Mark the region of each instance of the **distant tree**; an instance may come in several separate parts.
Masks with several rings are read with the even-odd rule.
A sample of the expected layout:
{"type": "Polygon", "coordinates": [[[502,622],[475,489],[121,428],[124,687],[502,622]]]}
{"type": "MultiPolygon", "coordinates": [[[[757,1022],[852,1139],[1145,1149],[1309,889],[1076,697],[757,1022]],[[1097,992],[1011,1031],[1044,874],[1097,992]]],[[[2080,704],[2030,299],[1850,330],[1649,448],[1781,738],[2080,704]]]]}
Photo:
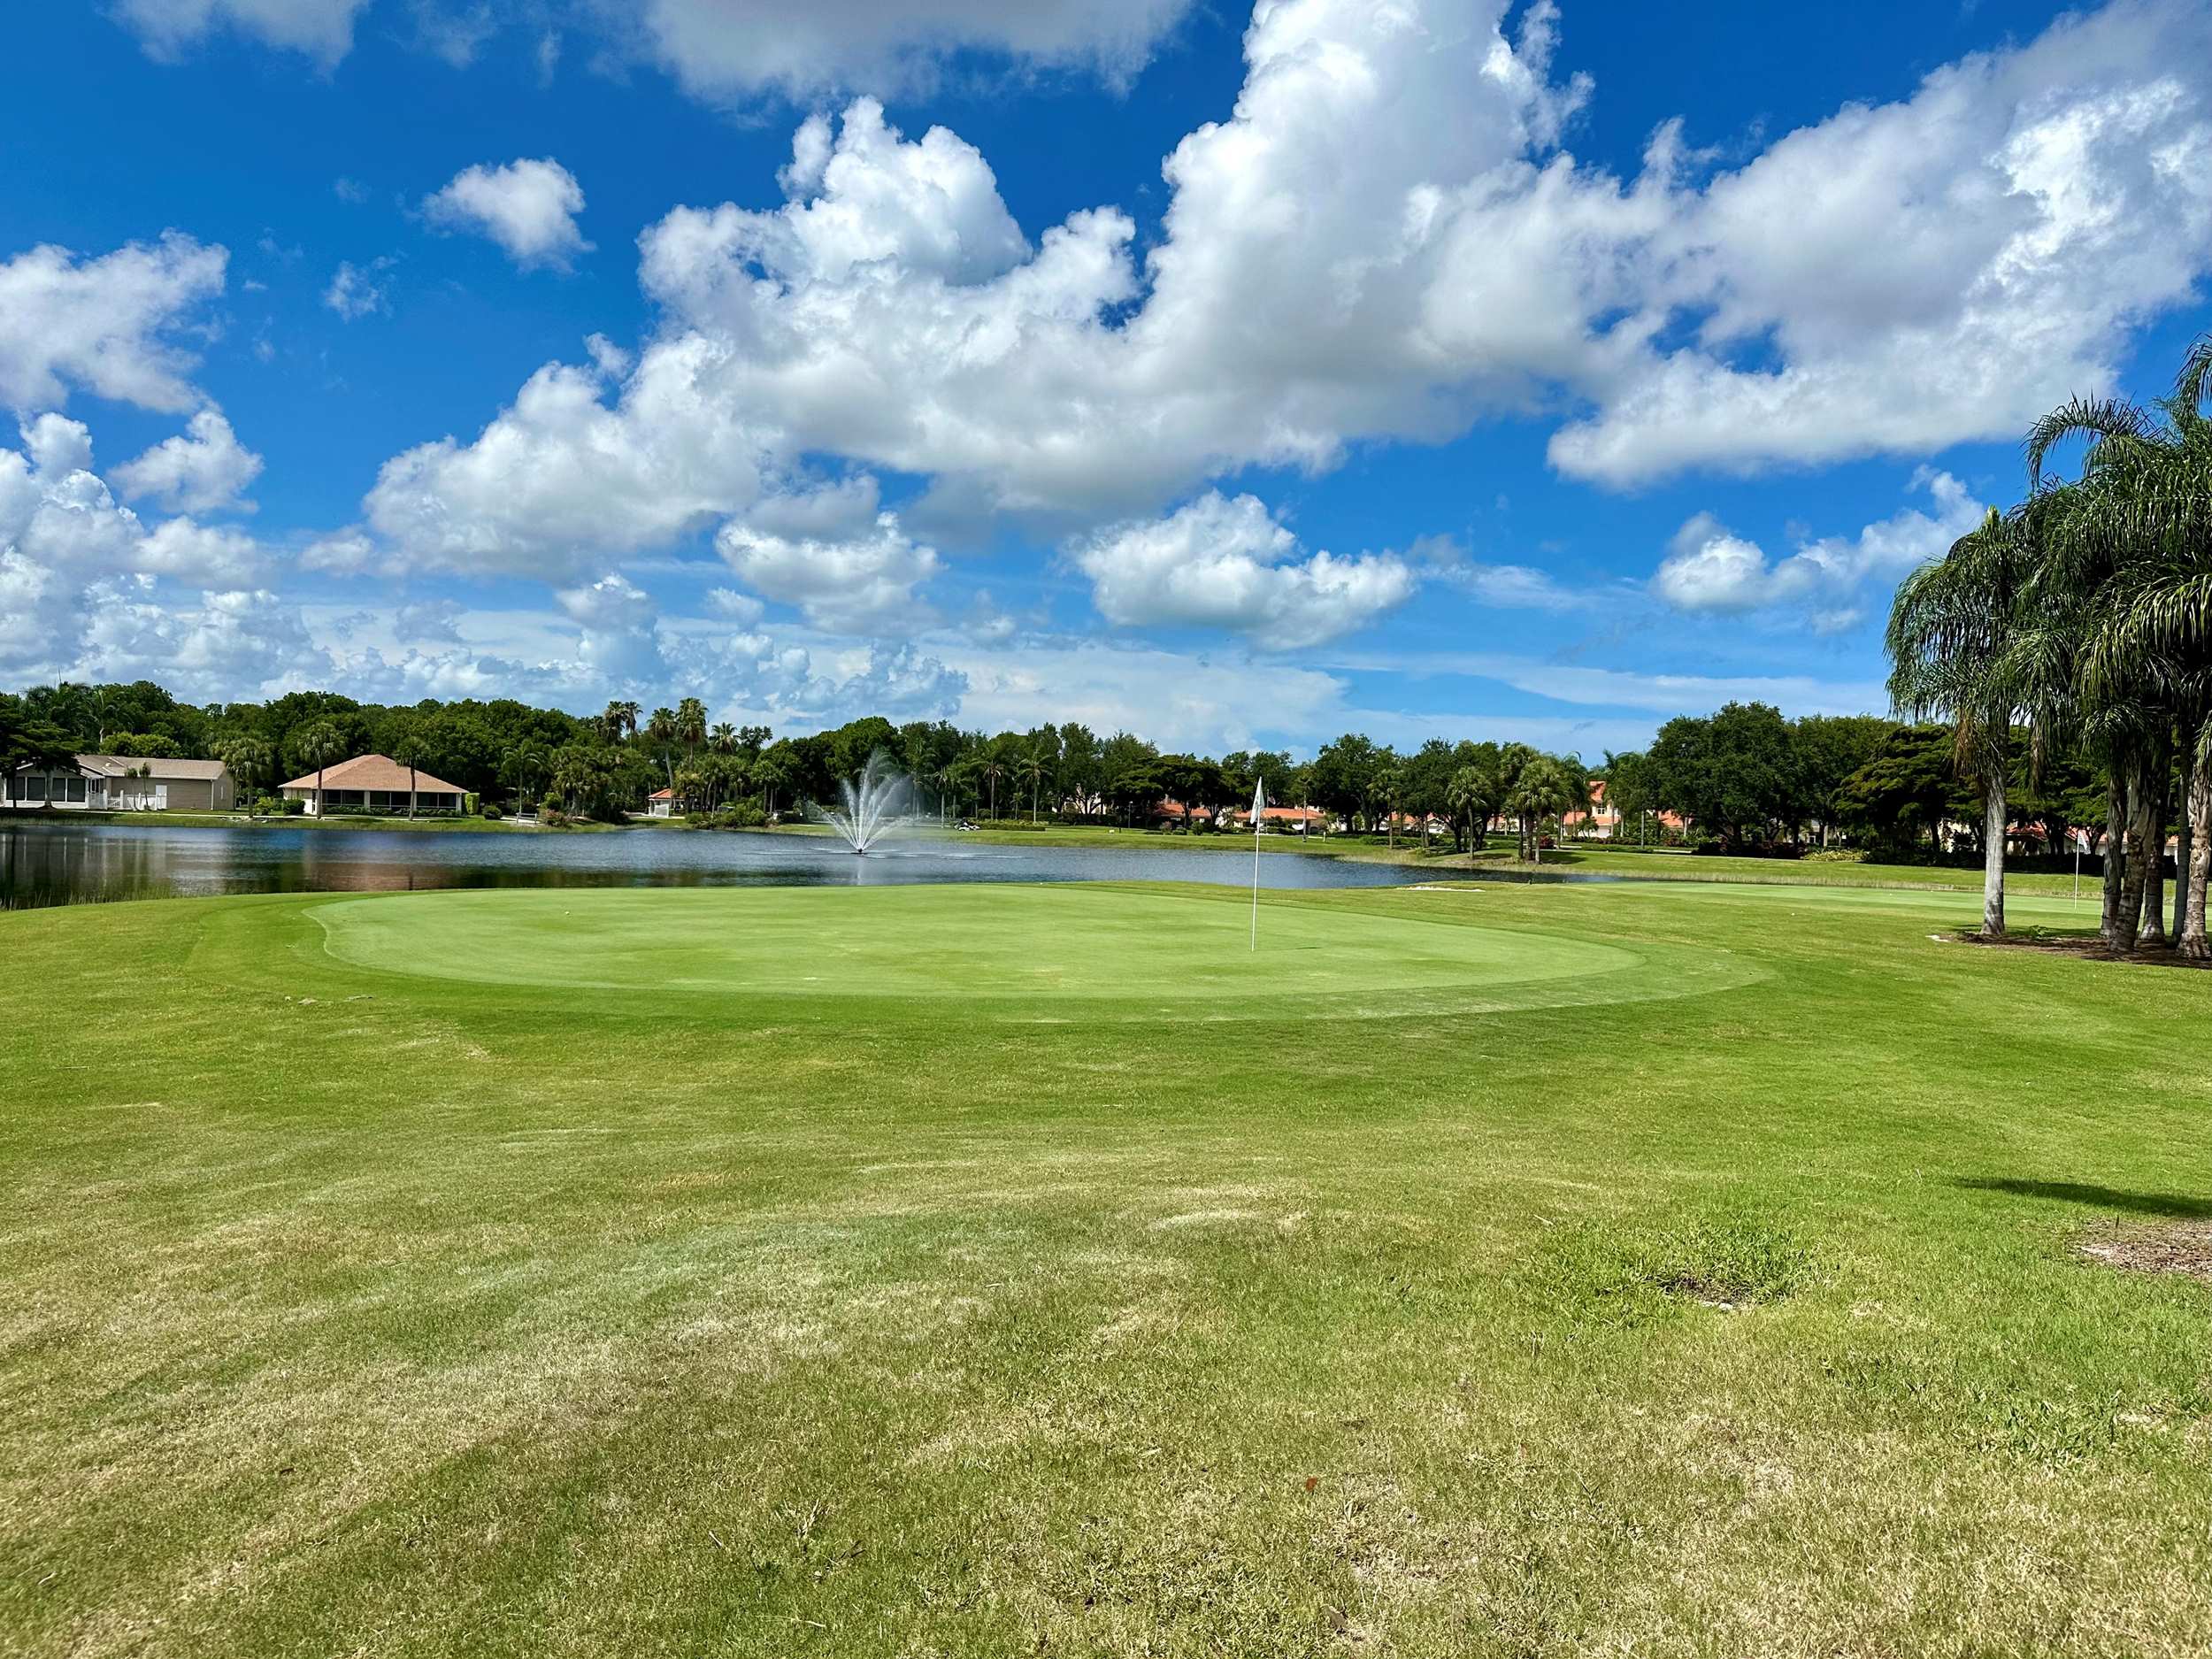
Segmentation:
{"type": "Polygon", "coordinates": [[[1892,856],[1909,857],[1924,837],[1931,852],[1940,850],[1940,826],[1948,819],[1970,814],[1972,802],[1955,774],[1952,734],[1944,727],[1894,726],[1874,758],[1849,777],[1839,795],[1844,825],[1854,835],[1892,856]]]}
{"type": "Polygon", "coordinates": [[[224,740],[216,746],[214,757],[223,763],[237,780],[241,793],[249,802],[271,785],[274,757],[267,742],[252,735],[238,734],[224,740]]]}
{"type": "Polygon", "coordinates": [[[390,757],[407,767],[410,781],[408,818],[411,820],[418,816],[418,769],[426,746],[419,724],[411,719],[397,726],[390,740],[390,757]]]}
{"type": "Polygon", "coordinates": [[[1874,715],[1833,716],[1801,716],[1794,724],[1793,732],[1800,794],[1793,815],[1799,824],[1816,824],[1824,845],[1830,840],[1841,824],[1840,793],[1847,778],[1875,757],[1894,722],[1874,715]]]}
{"type": "Polygon", "coordinates": [[[1464,850],[1471,833],[1475,851],[1481,851],[1490,820],[1501,810],[1505,791],[1496,745],[1484,745],[1489,753],[1477,756],[1454,771],[1447,787],[1447,804],[1454,835],[1455,850],[1464,850]]]}
{"type": "Polygon", "coordinates": [[[325,805],[323,779],[326,767],[348,757],[354,751],[344,730],[335,720],[319,719],[303,728],[293,739],[294,762],[304,771],[313,771],[316,776],[315,807],[317,817],[322,816],[325,805]]]}
{"type": "Polygon", "coordinates": [[[1702,832],[1733,848],[1772,840],[1791,826],[1801,792],[1791,727],[1771,704],[1731,703],[1710,717],[1678,717],[1663,724],[1647,757],[1653,794],[1666,806],[1691,820],[1702,832]]]}
{"type": "Polygon", "coordinates": [[[674,718],[676,741],[687,750],[695,752],[704,745],[709,726],[704,704],[698,698],[687,697],[680,700],[674,718]]]}
{"type": "Polygon", "coordinates": [[[1047,772],[1046,760],[1033,743],[1025,748],[1014,764],[1013,774],[1017,783],[1027,787],[1031,795],[1033,825],[1037,823],[1039,799],[1047,772]]]}
{"type": "Polygon", "coordinates": [[[1537,753],[1527,755],[1514,770],[1504,800],[1504,808],[1519,820],[1524,860],[1540,863],[1540,827],[1546,819],[1557,817],[1588,801],[1586,784],[1578,780],[1578,768],[1555,756],[1537,753]]]}

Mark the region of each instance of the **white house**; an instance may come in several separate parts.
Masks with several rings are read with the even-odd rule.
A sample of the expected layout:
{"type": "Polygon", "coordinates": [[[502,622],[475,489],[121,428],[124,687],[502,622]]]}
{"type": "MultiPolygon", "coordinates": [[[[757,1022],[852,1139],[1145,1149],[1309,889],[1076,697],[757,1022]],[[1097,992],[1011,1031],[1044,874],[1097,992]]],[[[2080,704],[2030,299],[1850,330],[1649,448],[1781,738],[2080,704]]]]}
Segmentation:
{"type": "Polygon", "coordinates": [[[16,768],[6,779],[4,806],[12,810],[65,810],[106,811],[171,810],[227,811],[235,806],[235,781],[224,762],[213,760],[181,760],[81,753],[68,763],[49,765],[27,763],[16,768]]]}

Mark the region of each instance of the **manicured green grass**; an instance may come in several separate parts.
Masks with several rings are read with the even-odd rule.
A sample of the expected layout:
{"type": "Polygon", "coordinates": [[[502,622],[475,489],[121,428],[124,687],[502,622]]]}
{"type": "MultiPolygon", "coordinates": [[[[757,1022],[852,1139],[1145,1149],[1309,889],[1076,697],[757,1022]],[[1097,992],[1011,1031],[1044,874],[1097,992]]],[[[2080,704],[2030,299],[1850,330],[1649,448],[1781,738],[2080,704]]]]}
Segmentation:
{"type": "Polygon", "coordinates": [[[2071,1247],[2116,1228],[2211,1218],[2212,976],[1939,942],[1977,913],[1975,895],[1685,885],[1523,888],[1266,894],[1255,963],[1242,895],[1156,887],[503,892],[140,902],[0,916],[0,1263],[10,1301],[0,1358],[0,1649],[77,1655],[2193,1654],[2212,1640],[2212,1286],[2096,1266],[2071,1247]]]}

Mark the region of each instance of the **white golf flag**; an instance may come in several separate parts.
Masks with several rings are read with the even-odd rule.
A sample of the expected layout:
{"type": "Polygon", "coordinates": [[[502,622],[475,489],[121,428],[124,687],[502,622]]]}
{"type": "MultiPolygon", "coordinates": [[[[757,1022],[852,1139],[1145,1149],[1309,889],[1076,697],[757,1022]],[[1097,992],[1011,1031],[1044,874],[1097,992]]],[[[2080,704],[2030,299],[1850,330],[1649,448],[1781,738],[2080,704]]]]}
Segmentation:
{"type": "Polygon", "coordinates": [[[1256,929],[1259,886],[1260,836],[1264,804],[1263,779],[1256,779],[1251,814],[1255,840],[1255,859],[1253,875],[1250,949],[1256,952],[1256,929]]]}

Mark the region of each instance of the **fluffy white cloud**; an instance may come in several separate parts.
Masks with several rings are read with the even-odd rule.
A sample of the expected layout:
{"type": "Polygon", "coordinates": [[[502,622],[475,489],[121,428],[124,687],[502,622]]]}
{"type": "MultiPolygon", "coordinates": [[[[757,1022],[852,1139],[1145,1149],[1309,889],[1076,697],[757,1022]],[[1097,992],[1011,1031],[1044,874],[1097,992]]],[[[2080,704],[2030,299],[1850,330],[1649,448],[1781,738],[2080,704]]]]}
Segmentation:
{"type": "Polygon", "coordinates": [[[151,245],[132,243],[98,258],[80,259],[65,249],[42,244],[0,265],[0,404],[21,412],[63,404],[72,386],[150,409],[182,411],[201,401],[186,379],[196,360],[173,337],[198,305],[223,290],[227,251],[171,232],[151,245]]]}
{"type": "Polygon", "coordinates": [[[1963,440],[2009,436],[2072,390],[2108,382],[2127,334],[2143,317],[2186,300],[2212,260],[2212,176],[2199,162],[2212,134],[2206,65],[2212,61],[2212,15],[2200,6],[2123,0],[2092,16],[2065,18],[2026,48],[1974,56],[1931,73],[1911,99],[1878,107],[1855,106],[1782,139],[1746,166],[1671,198],[1645,303],[1651,313],[1694,322],[1696,342],[1668,353],[1640,349],[1595,416],[1558,434],[1552,458],[1576,475],[1626,483],[1700,465],[1740,469],[1771,461],[1815,462],[1875,452],[1923,452],[1963,440]]]}
{"type": "Polygon", "coordinates": [[[400,638],[419,642],[461,643],[459,624],[465,612],[459,602],[449,596],[412,602],[400,605],[395,616],[395,628],[400,638]]]}
{"type": "Polygon", "coordinates": [[[664,667],[656,628],[658,609],[649,596],[619,574],[610,574],[593,583],[556,594],[560,609],[580,626],[581,662],[603,682],[618,688],[658,679],[664,667]]]}
{"type": "Polygon", "coordinates": [[[774,89],[797,96],[834,84],[907,88],[927,81],[938,59],[955,50],[984,51],[1033,64],[1090,68],[1118,81],[1141,66],[1156,41],[1187,11],[1190,0],[758,0],[735,6],[715,0],[637,0],[606,11],[626,20],[635,50],[662,65],[695,95],[718,99],[774,89]]]}
{"type": "Polygon", "coordinates": [[[365,504],[368,523],[409,563],[429,567],[564,578],[580,573],[611,556],[656,546],[749,506],[759,497],[764,454],[777,447],[774,434],[749,425],[749,413],[718,389],[732,368],[733,343],[696,334],[660,343],[646,354],[609,405],[606,378],[599,370],[549,364],[526,383],[516,401],[466,447],[449,437],[407,451],[385,465],[365,504]]]}
{"type": "Polygon", "coordinates": [[[390,263],[388,259],[378,259],[366,267],[357,267],[349,261],[341,261],[322,296],[323,304],[348,322],[387,310],[385,291],[377,280],[378,273],[390,263]]]}
{"type": "Polygon", "coordinates": [[[424,213],[433,225],[479,233],[493,240],[520,266],[549,265],[566,270],[575,255],[592,250],[574,220],[585,205],[584,193],[574,176],[550,157],[541,159],[521,159],[498,166],[471,165],[424,202],[424,213]]]}
{"type": "Polygon", "coordinates": [[[99,584],[91,592],[87,625],[80,644],[79,676],[119,680],[152,678],[186,699],[204,700],[244,695],[264,696],[326,681],[333,664],[311,642],[296,607],[267,589],[204,591],[188,603],[157,596],[149,588],[99,584]]]}
{"type": "Polygon", "coordinates": [[[136,33],[150,56],[172,59],[227,27],[276,47],[300,52],[325,66],[334,65],[350,49],[354,20],[371,0],[119,0],[114,9],[119,18],[136,33]]]}
{"type": "Polygon", "coordinates": [[[634,549],[749,510],[764,488],[815,453],[926,478],[931,492],[909,521],[934,525],[1011,512],[1061,531],[1149,511],[1223,473],[1252,465],[1328,468],[1358,440],[1447,438],[1485,414],[1580,408],[1551,445],[1555,464],[1575,475],[1623,485],[1689,467],[1745,467],[1939,446],[2007,432],[2072,388],[2100,381],[2139,319],[2178,303],[2212,264],[2212,172],[2192,163],[2212,142],[2212,13],[2180,0],[2125,0],[2031,43],[1940,69],[1906,101],[1846,110],[1718,175],[1663,128],[1634,180],[1614,180],[1557,148],[1586,85],[1553,77],[1554,10],[1534,4],[1509,39],[1503,0],[1267,0],[1246,34],[1247,79],[1229,118],[1192,132],[1167,159],[1164,237],[1140,262],[1131,219],[1112,207],[1077,212],[1030,242],[1008,215],[986,158],[949,132],[902,139],[867,99],[799,128],[780,208],[679,208],[641,237],[641,280],[661,318],[634,366],[548,367],[474,443],[429,445],[390,464],[370,502],[369,521],[416,560],[493,547],[506,567],[634,549]]]}
{"type": "MultiPolygon", "coordinates": [[[[551,20],[596,34],[603,51],[658,65],[695,96],[719,102],[772,91],[796,97],[833,86],[912,88],[929,83],[941,59],[960,50],[994,54],[1029,65],[1087,69],[1118,83],[1141,66],[1158,41],[1188,10],[1190,0],[557,0],[553,5],[513,9],[513,16],[536,28],[551,20]]],[[[372,0],[119,0],[115,12],[157,58],[172,58],[225,27],[331,65],[349,50],[355,22],[372,0]]],[[[457,67],[465,66],[503,20],[489,7],[416,0],[411,21],[418,43],[457,67]]],[[[534,42],[541,73],[549,73],[559,57],[559,35],[544,29],[534,42]]]]}
{"type": "Polygon", "coordinates": [[[1076,565],[1091,579],[1096,607],[1109,620],[1124,625],[1210,626],[1238,633],[1269,649],[1287,649],[1320,643],[1363,626],[1410,596],[1417,582],[1411,566],[1394,554],[1340,557],[1321,550],[1304,557],[1293,533],[1277,523],[1258,498],[1207,493],[1164,519],[1119,525],[1079,541],[1070,551],[1076,565]]]}
{"type": "Polygon", "coordinates": [[[735,573],[757,593],[781,603],[797,605],[809,623],[826,631],[866,634],[912,631],[931,620],[915,589],[940,572],[943,564],[933,549],[916,543],[904,531],[895,512],[876,511],[877,487],[873,479],[861,478],[831,488],[764,502],[744,520],[726,524],[716,537],[716,549],[735,573]]]}
{"type": "Polygon", "coordinates": [[[288,673],[328,668],[327,661],[305,649],[296,611],[263,587],[273,566],[267,550],[242,532],[175,516],[149,525],[117,499],[95,472],[89,433],[82,424],[50,412],[24,425],[22,449],[0,449],[0,612],[10,623],[0,634],[0,666],[19,680],[156,678],[182,695],[196,698],[269,687],[288,673]]]}
{"type": "Polygon", "coordinates": [[[167,511],[181,512],[254,511],[253,503],[239,499],[242,493],[263,471],[263,458],[240,443],[226,417],[211,407],[193,415],[184,434],[163,441],[134,459],[114,469],[113,478],[128,496],[149,498],[167,511]]]}
{"type": "Polygon", "coordinates": [[[1710,513],[1701,513],[1682,526],[1652,581],[1653,591],[1674,610],[1732,616],[1780,606],[1799,610],[1817,631],[1832,632],[1857,622],[1862,613],[1855,600],[1868,581],[1892,582],[1918,565],[1940,555],[1979,522],[1985,510],[1953,475],[1939,472],[1916,475],[1915,485],[1930,492],[1933,512],[1910,508],[1864,527],[1856,537],[1807,541],[1791,556],[1773,563],[1759,545],[1732,534],[1710,513]]]}

